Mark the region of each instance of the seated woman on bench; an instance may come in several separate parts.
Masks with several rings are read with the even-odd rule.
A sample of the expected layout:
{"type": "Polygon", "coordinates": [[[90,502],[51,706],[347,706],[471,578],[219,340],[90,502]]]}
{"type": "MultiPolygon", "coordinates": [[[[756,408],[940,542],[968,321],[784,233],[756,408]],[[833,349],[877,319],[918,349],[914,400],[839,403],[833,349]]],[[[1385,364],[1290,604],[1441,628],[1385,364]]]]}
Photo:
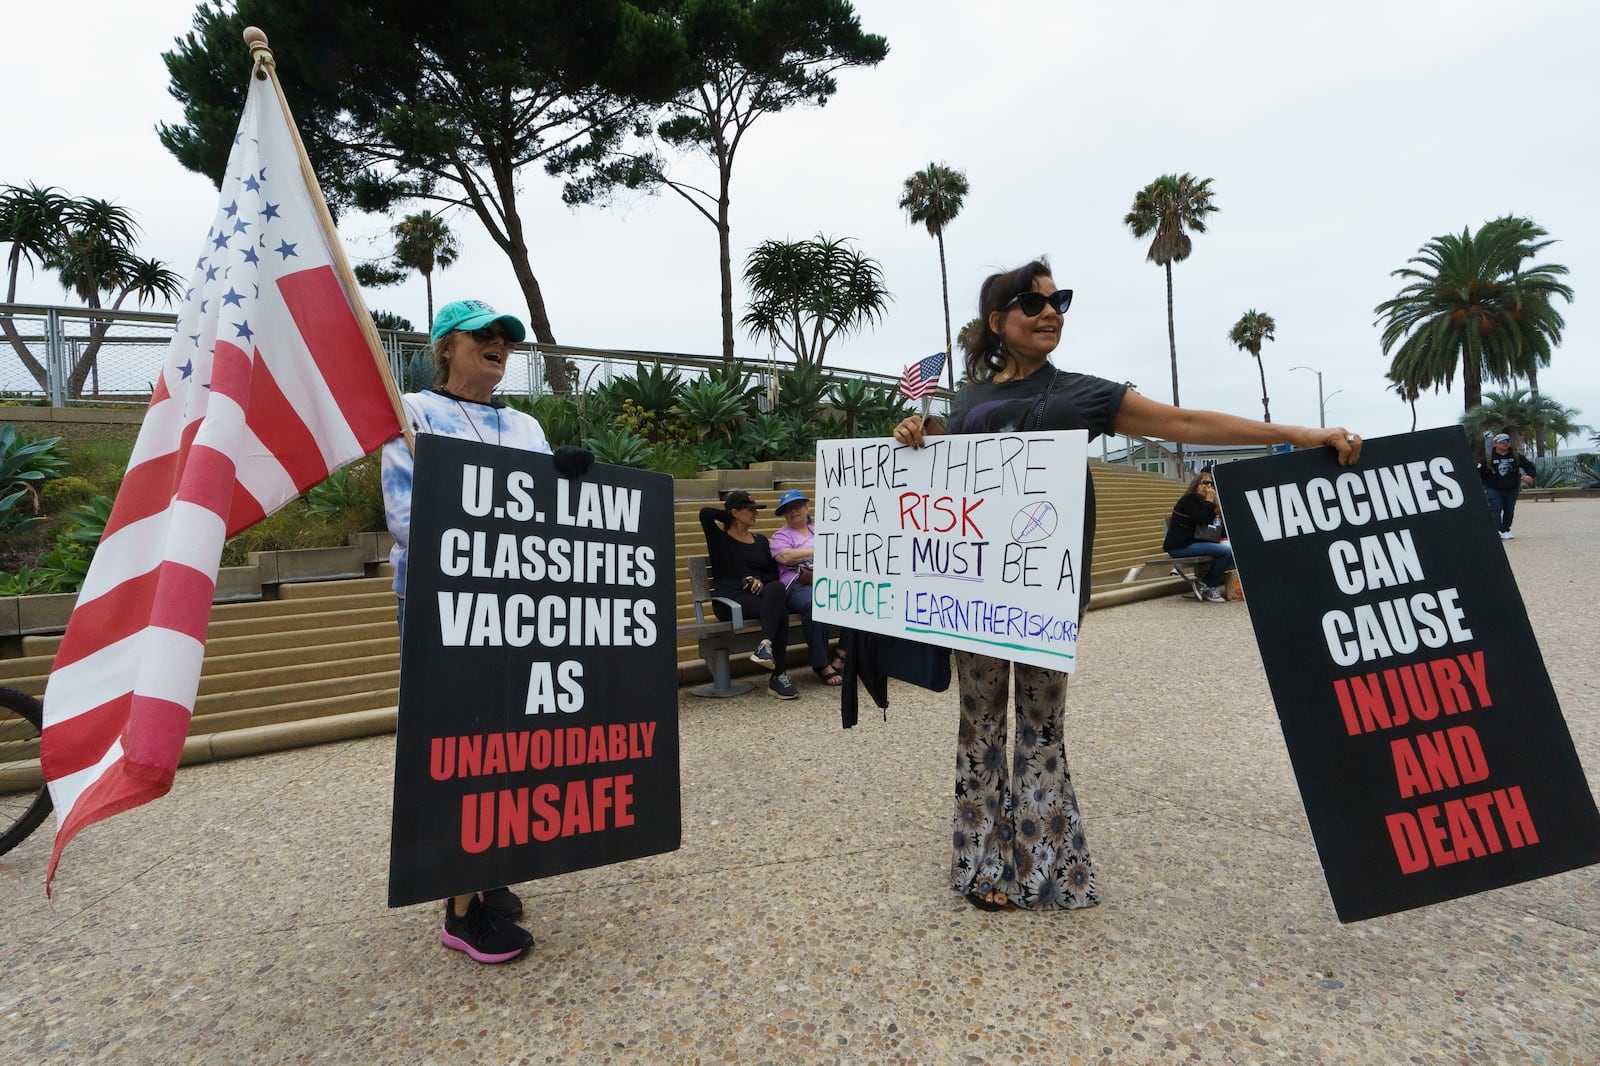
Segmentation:
{"type": "MultiPolygon", "coordinates": [[[[751,656],[753,661],[771,667],[768,689],[772,696],[785,700],[798,698],[798,691],[784,669],[781,659],[787,649],[789,625],[787,594],[766,537],[753,531],[761,506],[744,490],[733,490],[725,498],[723,507],[703,507],[699,513],[713,574],[714,594],[738,602],[746,615],[760,617],[761,641],[751,656]]],[[[725,603],[712,604],[718,619],[730,620],[731,612],[725,603]]]]}
{"type": "Polygon", "coordinates": [[[1221,587],[1227,572],[1234,568],[1234,558],[1230,547],[1220,541],[1223,535],[1213,476],[1208,470],[1196,476],[1186,493],[1177,502],[1169,519],[1162,550],[1176,558],[1211,557],[1210,567],[1192,584],[1195,597],[1201,601],[1226,602],[1227,597],[1221,587]]]}
{"type": "Polygon", "coordinates": [[[812,575],[815,535],[808,509],[809,499],[798,490],[788,489],[781,496],[774,512],[784,523],[771,537],[770,550],[780,569],[780,578],[787,590],[787,603],[790,611],[802,617],[802,632],[808,646],[809,664],[822,682],[831,687],[842,687],[843,650],[831,663],[828,644],[828,624],[813,621],[812,575]]]}

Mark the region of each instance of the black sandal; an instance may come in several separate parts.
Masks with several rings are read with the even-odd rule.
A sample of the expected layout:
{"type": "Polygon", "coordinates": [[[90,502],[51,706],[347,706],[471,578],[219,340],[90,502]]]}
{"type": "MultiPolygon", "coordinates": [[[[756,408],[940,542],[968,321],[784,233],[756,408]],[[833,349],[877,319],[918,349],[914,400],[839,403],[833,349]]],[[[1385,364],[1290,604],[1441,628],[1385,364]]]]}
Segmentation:
{"type": "Polygon", "coordinates": [[[842,672],[830,663],[829,665],[815,671],[816,675],[823,684],[829,687],[841,687],[844,683],[844,678],[842,672]]]}
{"type": "Polygon", "coordinates": [[[1013,910],[1017,909],[1017,905],[1008,900],[1001,904],[985,898],[974,890],[965,894],[964,899],[977,909],[988,912],[997,912],[1013,910]]]}

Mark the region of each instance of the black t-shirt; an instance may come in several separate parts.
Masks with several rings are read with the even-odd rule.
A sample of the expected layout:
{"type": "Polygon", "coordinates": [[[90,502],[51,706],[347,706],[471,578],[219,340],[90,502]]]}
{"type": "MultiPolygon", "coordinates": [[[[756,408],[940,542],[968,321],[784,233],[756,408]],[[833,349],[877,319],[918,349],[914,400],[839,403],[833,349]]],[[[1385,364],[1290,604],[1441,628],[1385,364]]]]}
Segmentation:
{"type": "MultiPolygon", "coordinates": [[[[1128,387],[1124,384],[1085,374],[1058,371],[1053,365],[1047,364],[1025,378],[1001,383],[976,381],[962,388],[955,397],[949,424],[950,433],[990,433],[1035,429],[1033,413],[1042,392],[1048,391],[1039,428],[1046,430],[1088,430],[1090,440],[1111,431],[1128,387]]],[[[1080,586],[1080,617],[1090,598],[1089,578],[1096,521],[1093,476],[1085,476],[1083,579],[1080,586]]]]}
{"type": "Polygon", "coordinates": [[[753,542],[747,544],[732,537],[718,524],[726,513],[721,507],[705,507],[700,510],[699,516],[705,536],[712,569],[714,591],[719,595],[730,595],[741,588],[746,577],[755,576],[764,584],[779,580],[778,566],[771,554],[768,539],[762,534],[753,534],[753,542]]]}

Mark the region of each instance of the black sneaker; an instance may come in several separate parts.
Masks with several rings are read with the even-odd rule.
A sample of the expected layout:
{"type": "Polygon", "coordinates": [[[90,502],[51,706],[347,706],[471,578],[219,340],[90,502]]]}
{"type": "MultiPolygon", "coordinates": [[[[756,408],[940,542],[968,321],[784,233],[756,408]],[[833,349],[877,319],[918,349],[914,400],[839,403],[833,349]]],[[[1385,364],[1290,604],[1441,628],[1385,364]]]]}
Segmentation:
{"type": "Polygon", "coordinates": [[[776,673],[771,676],[769,683],[769,694],[777,698],[785,700],[796,699],[799,695],[798,690],[786,673],[776,673]]]}
{"type": "Polygon", "coordinates": [[[468,905],[467,915],[456,916],[450,901],[445,902],[445,916],[440,935],[441,943],[448,948],[464,952],[479,963],[492,964],[505,962],[516,958],[533,944],[532,936],[517,925],[495,918],[477,897],[473,896],[468,905]]]}
{"type": "Polygon", "coordinates": [[[1195,597],[1199,601],[1204,601],[1206,597],[1205,592],[1206,586],[1198,579],[1190,579],[1191,588],[1195,597]]]}
{"type": "Polygon", "coordinates": [[[763,640],[750,655],[750,659],[757,664],[771,666],[775,663],[771,643],[763,640]]]}
{"type": "Polygon", "coordinates": [[[478,898],[492,915],[504,921],[514,922],[524,914],[524,906],[520,898],[507,887],[498,887],[477,893],[478,898]]]}

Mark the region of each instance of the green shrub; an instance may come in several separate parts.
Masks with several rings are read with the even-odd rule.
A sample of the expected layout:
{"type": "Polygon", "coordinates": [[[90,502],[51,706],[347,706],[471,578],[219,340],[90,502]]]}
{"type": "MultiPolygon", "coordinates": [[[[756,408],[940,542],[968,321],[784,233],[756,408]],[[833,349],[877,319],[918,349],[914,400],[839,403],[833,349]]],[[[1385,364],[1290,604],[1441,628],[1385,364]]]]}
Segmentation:
{"type": "Polygon", "coordinates": [[[45,482],[39,491],[45,512],[55,514],[86,503],[99,494],[96,485],[86,478],[76,475],[67,475],[45,482]]]}
{"type": "Polygon", "coordinates": [[[115,497],[120,487],[132,454],[133,442],[119,439],[93,439],[75,443],[70,448],[68,458],[72,474],[91,483],[97,493],[115,497]]]}
{"type": "Polygon", "coordinates": [[[701,468],[692,449],[681,444],[659,443],[651,447],[649,456],[645,464],[645,469],[667,474],[675,478],[695,478],[700,472],[701,468]]]}
{"type": "Polygon", "coordinates": [[[347,544],[351,535],[372,530],[371,521],[354,508],[327,514],[313,514],[306,503],[297,499],[260,522],[228,539],[223,548],[221,566],[247,565],[249,552],[341,546],[347,544]]]}
{"type": "Polygon", "coordinates": [[[336,471],[306,494],[306,509],[309,513],[324,516],[344,516],[357,526],[357,532],[382,530],[385,526],[381,481],[381,461],[377,452],[336,471]]]}

